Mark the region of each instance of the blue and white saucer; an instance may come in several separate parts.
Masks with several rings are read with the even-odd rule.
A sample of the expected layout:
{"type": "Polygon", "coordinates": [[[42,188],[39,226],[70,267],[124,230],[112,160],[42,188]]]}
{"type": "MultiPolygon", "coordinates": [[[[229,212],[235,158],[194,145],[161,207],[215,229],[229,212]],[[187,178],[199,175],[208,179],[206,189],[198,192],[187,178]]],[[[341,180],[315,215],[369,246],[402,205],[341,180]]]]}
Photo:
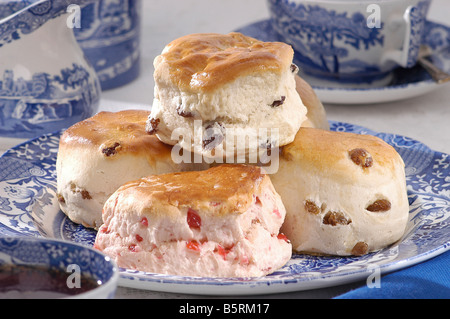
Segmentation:
{"type": "MultiPolygon", "coordinates": [[[[440,88],[445,84],[438,84],[432,80],[431,76],[420,66],[416,66],[410,69],[399,68],[392,72],[392,80],[388,85],[379,87],[372,86],[358,87],[351,87],[337,83],[329,84],[317,84],[316,79],[309,76],[303,73],[299,73],[307,82],[311,84],[319,98],[324,103],[339,104],[368,104],[390,102],[416,97],[431,92],[440,88]]],[[[445,71],[450,73],[450,27],[435,22],[427,21],[423,42],[431,48],[433,53],[430,57],[433,63],[445,71]]],[[[240,28],[236,31],[263,41],[280,41],[278,34],[273,29],[270,20],[266,19],[240,28]]]]}
{"type": "MultiPolygon", "coordinates": [[[[352,124],[337,122],[330,122],[331,130],[375,135],[394,146],[405,161],[410,209],[410,217],[405,234],[398,242],[377,252],[371,253],[361,257],[332,257],[301,255],[294,254],[286,265],[271,275],[259,278],[207,278],[174,276],[121,269],[119,285],[123,286],[156,291],[209,295],[250,295],[279,293],[329,287],[367,279],[375,270],[383,274],[404,268],[432,258],[450,249],[450,155],[436,152],[419,142],[403,136],[376,132],[352,124]]],[[[60,131],[28,141],[9,150],[0,159],[0,236],[43,237],[75,242],[92,247],[96,235],[95,231],[73,223],[60,211],[56,194],[56,159],[58,151],[60,131]]]]}

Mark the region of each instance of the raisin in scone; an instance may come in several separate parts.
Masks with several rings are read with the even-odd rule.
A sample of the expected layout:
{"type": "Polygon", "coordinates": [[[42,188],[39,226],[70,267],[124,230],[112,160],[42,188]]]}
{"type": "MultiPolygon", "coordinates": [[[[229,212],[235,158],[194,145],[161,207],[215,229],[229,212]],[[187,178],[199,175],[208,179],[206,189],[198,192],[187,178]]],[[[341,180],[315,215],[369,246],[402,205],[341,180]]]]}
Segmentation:
{"type": "Polygon", "coordinates": [[[279,232],[285,216],[285,209],[268,176],[258,167],[242,165],[223,165],[203,171],[176,173],[147,177],[125,184],[114,193],[105,204],[103,216],[104,222],[97,235],[94,247],[113,258],[120,267],[155,273],[188,276],[213,277],[255,277],[267,275],[282,267],[291,257],[292,247],[284,235],[279,232]]]}
{"type": "Polygon", "coordinates": [[[128,110],[119,112],[102,112],[90,118],[75,124],[64,132],[60,140],[56,166],[57,178],[57,193],[61,209],[72,221],[91,228],[98,228],[102,223],[101,213],[104,204],[108,197],[124,183],[151,174],[158,174],[203,168],[201,164],[175,164],[171,157],[171,146],[165,145],[154,136],[150,136],[145,130],[145,124],[150,112],[142,110],[128,110]]]}
{"type": "Polygon", "coordinates": [[[271,176],[273,184],[283,200],[287,214],[282,230],[291,241],[294,251],[345,256],[350,255],[361,255],[384,248],[400,239],[404,233],[408,218],[409,211],[404,164],[403,160],[393,147],[378,138],[373,136],[339,132],[332,132],[310,128],[301,128],[298,133],[295,141],[282,149],[278,172],[271,176]]]}
{"type": "Polygon", "coordinates": [[[292,62],[294,51],[289,45],[277,42],[262,42],[238,33],[223,34],[204,33],[188,35],[175,40],[166,46],[162,53],[154,59],[154,74],[155,84],[152,111],[147,124],[147,132],[156,134],[162,142],[173,145],[178,143],[184,149],[209,157],[255,154],[260,149],[285,145],[293,141],[296,133],[306,119],[306,108],[297,92],[295,79],[298,69],[292,62]]]}

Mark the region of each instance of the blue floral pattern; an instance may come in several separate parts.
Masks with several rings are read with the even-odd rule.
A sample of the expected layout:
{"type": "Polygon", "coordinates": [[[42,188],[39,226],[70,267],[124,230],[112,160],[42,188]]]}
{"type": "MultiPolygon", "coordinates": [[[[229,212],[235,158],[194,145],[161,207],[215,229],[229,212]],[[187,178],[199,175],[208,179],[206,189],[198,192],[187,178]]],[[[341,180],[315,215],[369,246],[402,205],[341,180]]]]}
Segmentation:
{"type": "Polygon", "coordinates": [[[10,19],[0,25],[0,47],[17,40],[21,39],[22,35],[32,33],[49,20],[57,17],[66,12],[68,5],[73,4],[83,5],[93,0],[48,0],[41,3],[37,4],[38,0],[27,0],[25,1],[6,1],[0,2],[0,19],[5,18],[29,6],[30,6],[30,9],[23,12],[18,16],[12,19],[10,19]]]}
{"type": "MultiPolygon", "coordinates": [[[[66,12],[69,5],[76,4],[82,6],[81,17],[81,28],[74,28],[75,35],[87,58],[96,70],[103,89],[111,89],[126,84],[137,78],[140,72],[140,17],[142,0],[49,0],[41,4],[37,5],[17,19],[0,26],[0,47],[17,40],[21,39],[22,35],[31,33],[42,25],[48,20],[55,18],[66,12]]],[[[0,2],[0,19],[7,17],[35,3],[39,0],[22,0],[20,1],[8,1],[4,3],[0,2]]]]}
{"type": "MultiPolygon", "coordinates": [[[[8,51],[2,58],[3,63],[0,67],[0,137],[27,139],[68,127],[75,123],[93,115],[99,104],[101,91],[100,84],[94,70],[84,58],[76,43],[71,41],[74,46],[71,55],[62,54],[54,49],[53,55],[60,53],[60,58],[57,64],[47,54],[39,53],[35,54],[36,59],[25,59],[23,53],[38,52],[40,48],[47,47],[57,48],[57,44],[35,45],[42,42],[39,29],[49,27],[45,32],[56,30],[48,22],[61,18],[62,23],[61,28],[67,28],[63,15],[66,11],[68,5],[73,4],[83,5],[93,0],[29,0],[25,1],[0,1],[0,19],[5,18],[0,24],[0,50],[8,51]],[[20,48],[23,52],[16,56],[15,48],[20,48]],[[17,47],[10,44],[22,45],[17,47]],[[59,66],[52,68],[53,64],[59,66]]],[[[70,30],[63,33],[57,32],[48,36],[44,41],[51,39],[59,40],[58,35],[71,40],[73,36],[70,30]]]]}
{"type": "Polygon", "coordinates": [[[366,24],[365,16],[358,12],[349,17],[347,12],[339,13],[328,10],[318,5],[295,4],[286,0],[270,0],[270,4],[275,28],[282,38],[282,34],[289,34],[289,38],[283,42],[289,42],[296,47],[296,57],[301,63],[306,72],[338,74],[344,72],[344,68],[357,68],[359,73],[364,74],[381,72],[377,66],[368,65],[361,61],[351,61],[344,65],[344,61],[348,54],[348,49],[337,45],[337,41],[344,40],[346,44],[357,50],[366,50],[372,46],[381,46],[384,42],[384,38],[380,33],[378,28],[360,28],[366,24]],[[329,26],[330,20],[334,22],[332,26],[329,26]],[[303,44],[307,39],[308,45],[303,44]],[[356,30],[365,32],[354,32],[356,30]]]}
{"type": "Polygon", "coordinates": [[[138,77],[140,69],[140,19],[142,4],[142,0],[100,0],[96,1],[92,1],[82,9],[81,16],[81,28],[75,30],[75,35],[87,58],[96,70],[102,86],[103,90],[115,88],[128,83],[138,77]]]}
{"type": "Polygon", "coordinates": [[[422,37],[426,35],[423,27],[426,22],[425,18],[430,4],[430,1],[421,1],[416,6],[411,8],[410,13],[411,26],[410,31],[411,35],[410,37],[409,50],[408,54],[406,67],[411,68],[417,63],[417,59],[419,54],[419,49],[422,42],[422,37]]]}
{"type": "MultiPolygon", "coordinates": [[[[263,293],[298,290],[314,287],[322,287],[336,283],[343,279],[367,277],[373,267],[378,267],[383,271],[393,271],[431,257],[450,249],[450,155],[433,151],[418,141],[399,135],[375,132],[366,128],[347,123],[330,121],[331,130],[375,135],[394,146],[403,157],[406,165],[408,195],[410,206],[410,218],[406,232],[400,242],[384,249],[361,257],[326,257],[302,255],[295,255],[283,268],[272,274],[263,278],[239,278],[223,279],[182,277],[152,274],[121,268],[122,285],[175,292],[184,291],[186,285],[200,285],[205,293],[245,293],[247,289],[254,293],[257,286],[263,293]]],[[[97,232],[72,223],[59,209],[55,193],[56,187],[55,165],[60,133],[46,135],[18,146],[8,151],[0,160],[0,172],[10,171],[10,167],[24,167],[14,172],[2,174],[0,178],[0,235],[8,235],[58,238],[92,246],[97,232]]]]}
{"type": "MultiPolygon", "coordinates": [[[[313,85],[313,87],[323,102],[343,104],[349,105],[358,104],[376,103],[401,100],[403,99],[417,97],[438,89],[442,86],[437,84],[423,67],[417,65],[412,68],[398,68],[392,72],[392,77],[391,81],[388,85],[381,87],[373,86],[365,88],[357,87],[346,87],[322,85],[313,85]]],[[[428,57],[431,62],[448,73],[450,72],[450,27],[446,25],[429,21],[425,21],[425,30],[423,33],[422,43],[428,45],[432,50],[432,55],[428,57]]],[[[274,29],[270,20],[266,19],[242,27],[236,30],[236,31],[263,41],[283,41],[274,29]]],[[[294,63],[299,63],[294,56],[294,63]]],[[[305,76],[305,72],[301,72],[301,76],[305,76]]]]}
{"type": "MultiPolygon", "coordinates": [[[[387,71],[374,64],[369,63],[350,54],[350,49],[360,51],[367,50],[373,47],[380,47],[384,45],[384,23],[381,23],[380,28],[368,28],[364,9],[352,13],[329,10],[319,5],[306,4],[288,0],[269,0],[273,28],[278,34],[279,40],[290,44],[296,49],[295,56],[297,62],[304,72],[320,78],[331,79],[337,79],[341,82],[359,82],[370,83],[387,75],[387,71]]],[[[411,8],[409,18],[411,25],[409,32],[410,38],[407,55],[406,67],[413,67],[416,63],[422,36],[423,26],[425,21],[423,12],[427,12],[430,0],[424,0],[411,8]]]]}
{"type": "Polygon", "coordinates": [[[3,76],[0,80],[0,135],[10,137],[30,138],[68,126],[93,115],[94,110],[99,103],[100,95],[100,88],[97,81],[93,79],[90,72],[78,64],[73,64],[71,68],[61,69],[60,74],[52,75],[45,73],[37,73],[32,75],[31,79],[27,81],[22,78],[15,78],[14,70],[5,70],[3,76]]]}

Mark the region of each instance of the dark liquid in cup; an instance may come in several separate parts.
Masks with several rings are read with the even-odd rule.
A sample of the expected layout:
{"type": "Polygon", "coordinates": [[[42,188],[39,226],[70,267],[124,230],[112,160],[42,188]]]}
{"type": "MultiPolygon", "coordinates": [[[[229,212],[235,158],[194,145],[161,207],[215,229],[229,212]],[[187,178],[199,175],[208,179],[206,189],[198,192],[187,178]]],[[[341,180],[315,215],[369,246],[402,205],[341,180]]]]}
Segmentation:
{"type": "Polygon", "coordinates": [[[35,299],[62,298],[72,296],[83,293],[96,288],[101,284],[94,279],[80,274],[75,274],[78,278],[71,277],[72,273],[62,270],[50,270],[40,266],[17,265],[13,266],[4,266],[0,265],[0,298],[35,299]]]}

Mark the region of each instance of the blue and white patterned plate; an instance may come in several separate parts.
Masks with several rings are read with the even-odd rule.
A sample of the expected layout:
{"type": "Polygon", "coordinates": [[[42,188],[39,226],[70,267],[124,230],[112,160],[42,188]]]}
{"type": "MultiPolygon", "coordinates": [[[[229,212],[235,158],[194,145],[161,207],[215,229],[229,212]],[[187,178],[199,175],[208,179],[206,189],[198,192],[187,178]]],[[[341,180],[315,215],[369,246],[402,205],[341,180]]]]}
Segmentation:
{"type": "MultiPolygon", "coordinates": [[[[261,278],[236,278],[224,279],[169,276],[122,269],[119,285],[130,287],[159,291],[208,295],[251,295],[296,291],[333,286],[366,279],[377,271],[382,274],[404,268],[429,259],[450,249],[450,155],[435,152],[419,142],[403,136],[375,132],[359,126],[338,122],[330,122],[332,130],[376,135],[395,147],[405,161],[410,209],[410,217],[406,232],[400,241],[380,251],[361,257],[324,257],[301,255],[294,255],[287,265],[275,273],[261,278]]],[[[70,222],[60,210],[55,196],[56,182],[55,164],[57,155],[60,132],[40,137],[17,146],[6,152],[0,159],[0,235],[47,237],[77,242],[89,246],[93,244],[96,232],[70,222]]]]}
{"type": "MultiPolygon", "coordinates": [[[[308,75],[301,73],[300,74],[307,82],[311,84],[321,101],[325,103],[340,104],[365,104],[380,103],[396,101],[416,97],[434,91],[439,88],[450,83],[442,84],[438,84],[432,80],[431,76],[419,65],[409,69],[399,68],[393,72],[391,83],[386,86],[378,87],[356,87],[342,86],[338,83],[327,85],[314,84],[316,80],[308,75]]],[[[450,74],[450,27],[430,21],[426,21],[425,26],[424,37],[422,43],[429,46],[433,53],[429,58],[434,64],[450,74]]],[[[281,41],[278,34],[273,29],[270,20],[264,20],[242,27],[236,31],[263,41],[281,41]]]]}

